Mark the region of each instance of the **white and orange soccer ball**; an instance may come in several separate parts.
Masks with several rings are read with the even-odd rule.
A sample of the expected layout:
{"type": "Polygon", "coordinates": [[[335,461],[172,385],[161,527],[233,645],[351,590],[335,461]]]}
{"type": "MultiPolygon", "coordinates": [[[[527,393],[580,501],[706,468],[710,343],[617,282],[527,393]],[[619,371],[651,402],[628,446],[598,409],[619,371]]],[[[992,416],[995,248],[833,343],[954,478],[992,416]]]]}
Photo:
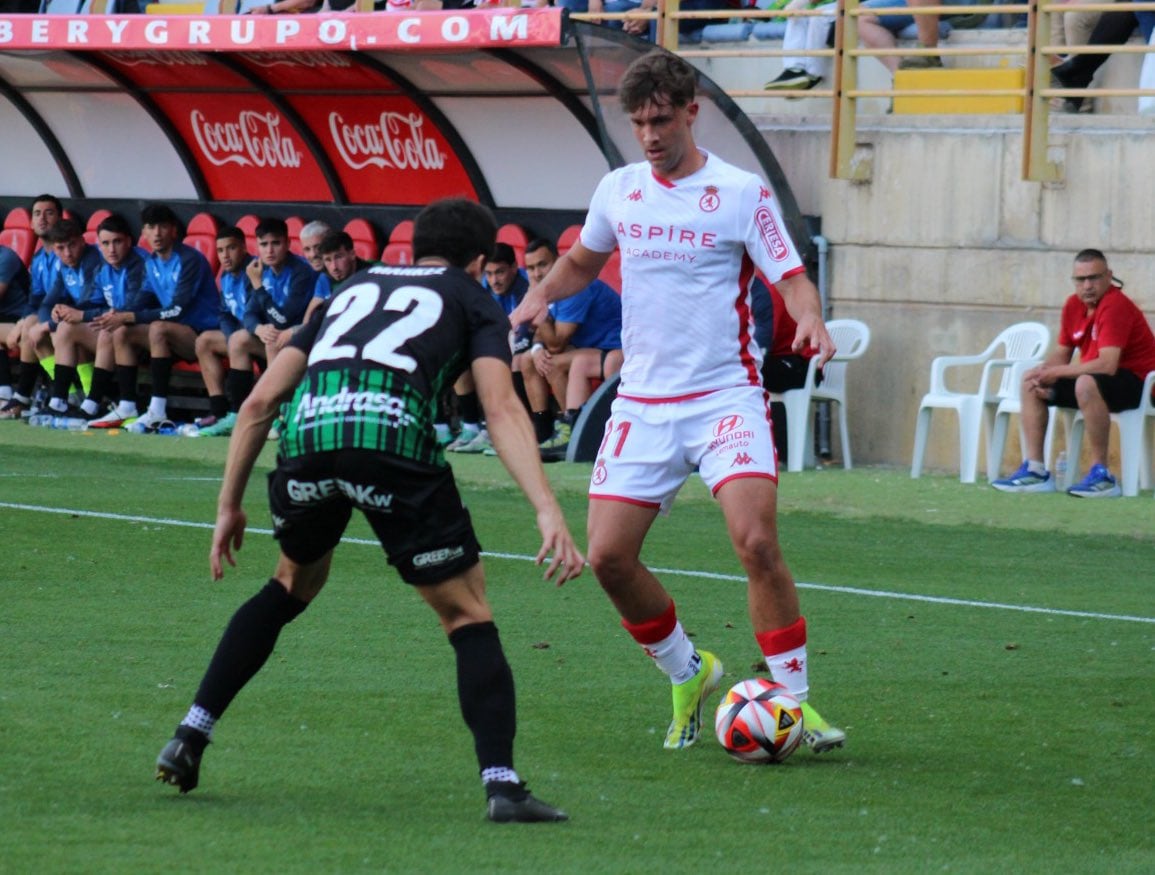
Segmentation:
{"type": "Polygon", "coordinates": [[[744,763],[781,763],[792,754],[802,739],[803,717],[800,703],[791,695],[783,685],[759,678],[738,682],[723,697],[716,711],[715,730],[719,742],[732,757],[744,763]]]}

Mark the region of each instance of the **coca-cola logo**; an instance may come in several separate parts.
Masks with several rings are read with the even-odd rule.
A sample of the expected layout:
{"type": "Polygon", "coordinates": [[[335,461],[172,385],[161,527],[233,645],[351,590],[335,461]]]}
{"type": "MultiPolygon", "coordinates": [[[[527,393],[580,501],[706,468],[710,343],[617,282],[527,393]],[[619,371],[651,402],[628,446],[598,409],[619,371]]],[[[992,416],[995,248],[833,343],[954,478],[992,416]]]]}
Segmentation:
{"type": "Polygon", "coordinates": [[[329,130],[334,144],[341,157],[350,168],[359,170],[371,165],[381,168],[391,168],[399,170],[441,170],[445,165],[447,156],[433,139],[426,136],[424,128],[425,118],[421,113],[382,112],[375,123],[365,124],[347,123],[338,111],[329,114],[329,130]]]}
{"type": "Polygon", "coordinates": [[[246,110],[240,112],[236,122],[212,122],[199,110],[193,110],[190,117],[194,135],[202,153],[209,162],[217,166],[233,164],[243,167],[266,168],[295,168],[301,165],[301,153],[292,138],[281,132],[281,115],[274,111],[262,112],[246,110]]]}

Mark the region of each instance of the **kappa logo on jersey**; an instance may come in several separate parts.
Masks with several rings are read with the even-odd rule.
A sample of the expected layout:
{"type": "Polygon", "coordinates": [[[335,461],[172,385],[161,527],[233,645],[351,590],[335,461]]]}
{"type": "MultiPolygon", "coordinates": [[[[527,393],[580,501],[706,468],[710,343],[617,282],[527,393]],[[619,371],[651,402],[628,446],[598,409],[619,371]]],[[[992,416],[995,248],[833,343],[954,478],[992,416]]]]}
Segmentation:
{"type": "Polygon", "coordinates": [[[718,193],[718,188],[715,186],[706,186],[705,191],[699,201],[699,208],[705,212],[714,212],[720,207],[720,199],[718,193]]]}
{"type": "Polygon", "coordinates": [[[738,452],[735,455],[731,463],[731,468],[739,466],[747,466],[754,463],[754,459],[746,452],[738,452]]]}
{"type": "Polygon", "coordinates": [[[773,213],[769,208],[762,206],[757,209],[754,215],[754,220],[764,244],[772,260],[779,262],[786,260],[789,256],[789,248],[784,237],[775,220],[773,213]]]}
{"type": "Polygon", "coordinates": [[[626,200],[637,202],[641,202],[643,199],[641,189],[634,189],[626,198],[626,200]]]}

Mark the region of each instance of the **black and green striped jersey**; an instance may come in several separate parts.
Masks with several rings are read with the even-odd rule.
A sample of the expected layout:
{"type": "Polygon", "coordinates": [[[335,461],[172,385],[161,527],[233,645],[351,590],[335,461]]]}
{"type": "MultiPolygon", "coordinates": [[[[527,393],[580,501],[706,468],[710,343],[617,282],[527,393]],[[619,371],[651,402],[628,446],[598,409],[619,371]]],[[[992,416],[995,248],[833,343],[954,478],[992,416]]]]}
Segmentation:
{"type": "Polygon", "coordinates": [[[438,398],[477,357],[492,357],[511,362],[509,319],[489,293],[462,270],[444,267],[375,265],[355,275],[294,337],[291,345],[308,353],[308,369],[290,404],[278,452],[282,459],[343,449],[366,449],[389,453],[417,463],[443,467],[446,463],[433,427],[438,398]]]}

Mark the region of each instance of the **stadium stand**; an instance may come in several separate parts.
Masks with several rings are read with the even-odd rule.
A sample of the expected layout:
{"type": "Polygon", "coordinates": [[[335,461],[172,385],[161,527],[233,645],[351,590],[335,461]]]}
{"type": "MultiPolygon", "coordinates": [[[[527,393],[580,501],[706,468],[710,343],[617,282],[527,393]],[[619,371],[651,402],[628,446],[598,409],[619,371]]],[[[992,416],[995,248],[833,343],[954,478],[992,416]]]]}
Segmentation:
{"type": "Polygon", "coordinates": [[[387,264],[398,265],[411,264],[413,260],[412,249],[412,242],[413,224],[411,220],[403,220],[396,225],[390,233],[389,240],[381,254],[380,260],[387,264]]]}
{"type": "Polygon", "coordinates": [[[381,253],[380,237],[376,229],[369,221],[359,218],[354,218],[345,225],[343,230],[352,238],[356,255],[360,258],[371,261],[376,260],[381,253]]]}
{"type": "Polygon", "coordinates": [[[104,209],[98,209],[92,213],[87,222],[84,234],[85,241],[90,244],[95,244],[97,239],[97,229],[101,222],[111,215],[111,211],[104,209]]]}
{"type": "Polygon", "coordinates": [[[11,248],[22,259],[26,266],[30,263],[37,244],[36,238],[31,229],[31,218],[27,209],[20,207],[15,207],[7,213],[0,235],[0,244],[11,248]]]}

